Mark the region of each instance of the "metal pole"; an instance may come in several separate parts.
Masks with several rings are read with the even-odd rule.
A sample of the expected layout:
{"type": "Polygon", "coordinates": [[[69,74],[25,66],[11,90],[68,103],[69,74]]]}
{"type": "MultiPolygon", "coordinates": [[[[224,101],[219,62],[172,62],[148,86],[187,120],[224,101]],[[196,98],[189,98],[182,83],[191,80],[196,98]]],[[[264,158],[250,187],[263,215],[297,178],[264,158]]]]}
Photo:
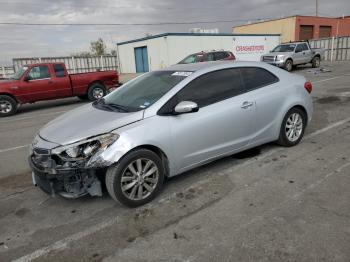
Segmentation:
{"type": "Polygon", "coordinates": [[[76,62],[74,56],[72,57],[73,67],[73,72],[76,73],[76,62]]]}
{"type": "Polygon", "coordinates": [[[334,43],[334,39],[335,39],[333,35],[331,45],[331,64],[333,61],[333,55],[334,43]]]}
{"type": "Polygon", "coordinates": [[[103,55],[101,55],[100,60],[101,65],[102,69],[103,72],[104,70],[104,62],[103,55]]]}
{"type": "Polygon", "coordinates": [[[2,77],[5,78],[6,78],[6,73],[4,65],[2,68],[2,77]]]}
{"type": "Polygon", "coordinates": [[[318,0],[316,0],[316,18],[318,15],[318,0]]]}

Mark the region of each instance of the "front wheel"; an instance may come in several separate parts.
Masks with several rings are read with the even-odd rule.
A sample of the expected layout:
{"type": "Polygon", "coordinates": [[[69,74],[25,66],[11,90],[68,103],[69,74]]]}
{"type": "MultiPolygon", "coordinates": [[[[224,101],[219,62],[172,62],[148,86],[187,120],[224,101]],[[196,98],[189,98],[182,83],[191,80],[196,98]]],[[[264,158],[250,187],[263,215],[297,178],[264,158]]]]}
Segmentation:
{"type": "Polygon", "coordinates": [[[318,68],[320,65],[320,59],[317,55],[317,57],[314,57],[312,60],[312,67],[314,68],[318,68]]]}
{"type": "Polygon", "coordinates": [[[106,95],[107,94],[107,90],[106,89],[102,84],[98,83],[94,83],[89,87],[87,95],[89,100],[92,101],[94,101],[100,99],[106,95]]]}
{"type": "Polygon", "coordinates": [[[120,160],[118,164],[109,168],[106,174],[106,186],[108,192],[113,199],[129,207],[135,207],[143,205],[154,199],[161,189],[164,181],[164,168],[160,157],[152,151],[144,149],[140,149],[131,152],[120,160]]]}
{"type": "Polygon", "coordinates": [[[16,113],[18,105],[17,101],[11,97],[6,95],[0,95],[0,117],[3,117],[12,115],[16,113]]]}
{"type": "Polygon", "coordinates": [[[288,71],[289,72],[291,72],[293,68],[293,61],[289,59],[285,62],[284,67],[284,69],[288,71]]]}
{"type": "Polygon", "coordinates": [[[306,125],[307,117],[305,113],[301,110],[298,108],[291,108],[287,113],[284,118],[280,129],[280,133],[278,141],[279,144],[283,146],[289,147],[297,145],[301,140],[304,134],[306,125]]]}

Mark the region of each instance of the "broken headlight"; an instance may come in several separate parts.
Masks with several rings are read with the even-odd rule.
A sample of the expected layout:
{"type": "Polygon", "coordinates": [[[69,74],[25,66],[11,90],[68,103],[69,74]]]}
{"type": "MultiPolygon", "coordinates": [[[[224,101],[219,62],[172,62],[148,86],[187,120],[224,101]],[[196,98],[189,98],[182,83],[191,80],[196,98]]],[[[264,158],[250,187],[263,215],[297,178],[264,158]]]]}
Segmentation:
{"type": "Polygon", "coordinates": [[[79,160],[83,160],[87,159],[96,153],[102,150],[102,152],[106,149],[118,139],[119,135],[111,133],[102,135],[83,140],[69,145],[58,147],[52,150],[53,154],[57,155],[63,159],[68,161],[71,160],[75,161],[79,160]]]}

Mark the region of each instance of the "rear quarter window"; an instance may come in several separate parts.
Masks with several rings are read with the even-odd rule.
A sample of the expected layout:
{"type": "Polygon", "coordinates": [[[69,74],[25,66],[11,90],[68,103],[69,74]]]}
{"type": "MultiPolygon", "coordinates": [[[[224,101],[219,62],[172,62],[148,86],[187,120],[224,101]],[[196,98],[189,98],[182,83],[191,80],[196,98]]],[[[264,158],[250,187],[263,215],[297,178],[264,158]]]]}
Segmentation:
{"type": "Polygon", "coordinates": [[[54,64],[54,69],[56,77],[65,77],[65,70],[62,64],[54,64]]]}
{"type": "Polygon", "coordinates": [[[267,70],[262,68],[256,67],[243,67],[241,69],[240,68],[243,80],[246,90],[248,91],[263,87],[269,85],[273,84],[279,81],[278,77],[273,74],[267,70]]]}

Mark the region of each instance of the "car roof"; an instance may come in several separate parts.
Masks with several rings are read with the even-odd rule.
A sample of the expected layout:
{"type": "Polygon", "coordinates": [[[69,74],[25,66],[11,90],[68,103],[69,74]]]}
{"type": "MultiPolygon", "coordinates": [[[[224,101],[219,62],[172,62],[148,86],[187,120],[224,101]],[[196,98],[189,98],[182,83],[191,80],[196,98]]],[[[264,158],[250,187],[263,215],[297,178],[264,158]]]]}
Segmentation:
{"type": "Polygon", "coordinates": [[[235,61],[208,61],[210,62],[205,62],[186,64],[176,64],[172,66],[166,68],[161,70],[170,71],[187,71],[194,72],[202,70],[210,70],[211,68],[214,70],[219,68],[234,67],[240,66],[243,67],[255,66],[256,67],[266,67],[266,64],[261,62],[257,62],[235,61]]]}

